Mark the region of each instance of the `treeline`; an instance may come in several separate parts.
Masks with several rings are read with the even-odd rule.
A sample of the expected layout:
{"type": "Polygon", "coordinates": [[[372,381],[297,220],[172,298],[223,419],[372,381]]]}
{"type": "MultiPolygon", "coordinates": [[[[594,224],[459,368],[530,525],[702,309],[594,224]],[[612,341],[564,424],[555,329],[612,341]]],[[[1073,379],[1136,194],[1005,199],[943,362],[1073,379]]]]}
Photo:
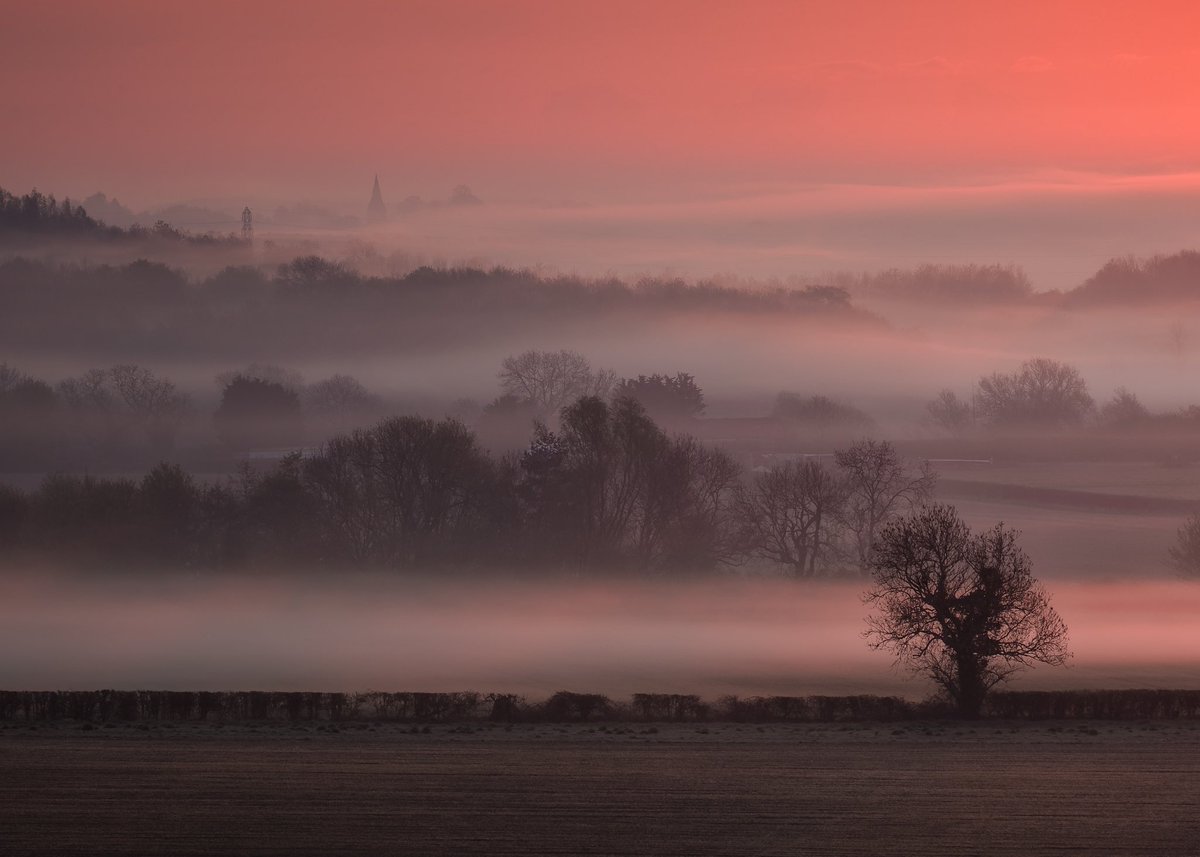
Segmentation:
{"type": "Polygon", "coordinates": [[[317,442],[331,431],[372,422],[385,413],[383,401],[351,376],[336,374],[307,384],[299,374],[273,365],[252,364],[241,370],[218,374],[219,400],[212,412],[201,411],[174,382],[137,363],[90,369],[53,384],[0,362],[0,472],[83,469],[144,469],[174,454],[181,434],[190,433],[192,447],[216,449],[214,459],[240,457],[257,448],[317,442]]]}
{"type": "Polygon", "coordinates": [[[52,195],[45,195],[34,189],[30,193],[18,196],[0,187],[0,245],[18,243],[31,237],[71,239],[87,238],[108,242],[143,242],[151,240],[189,243],[203,245],[229,245],[243,242],[236,234],[220,235],[210,233],[196,234],[176,228],[164,220],[158,220],[149,228],[136,223],[126,228],[107,224],[90,216],[82,205],[73,204],[69,198],[59,201],[52,195]]]}
{"type": "Polygon", "coordinates": [[[1149,410],[1134,392],[1121,387],[1105,402],[1097,404],[1079,370],[1068,364],[1044,358],[1036,358],[1024,362],[1015,372],[995,373],[981,377],[969,395],[963,396],[952,390],[943,390],[927,406],[928,417],[933,424],[956,434],[982,429],[991,430],[1059,429],[1089,427],[1105,431],[1139,431],[1147,429],[1200,429],[1200,405],[1191,405],[1170,411],[1156,413],[1149,410]]]}
{"type": "Polygon", "coordinates": [[[862,696],[750,697],[725,696],[712,703],[696,695],[636,693],[628,700],[614,700],[604,694],[561,691],[539,701],[516,694],[465,692],[436,693],[371,691],[356,693],[126,691],[102,690],[98,691],[0,691],[0,722],[32,723],[70,720],[88,723],[152,722],[399,723],[446,723],[484,721],[505,723],[660,722],[787,722],[886,721],[912,718],[924,709],[897,697],[862,696]]]}
{"type": "Polygon", "coordinates": [[[910,269],[890,269],[876,273],[834,275],[832,284],[846,289],[852,295],[921,303],[958,304],[1015,304],[1033,299],[1035,295],[1032,284],[1025,272],[1016,266],[968,264],[926,264],[910,269]]]}
{"type": "Polygon", "coordinates": [[[91,348],[128,355],[245,354],[260,350],[275,354],[354,354],[368,348],[405,352],[509,336],[524,331],[544,333],[546,321],[592,325],[606,316],[652,321],[655,315],[678,313],[781,314],[877,325],[882,322],[853,306],[845,290],[829,287],[747,289],[650,277],[631,284],[615,278],[544,276],[528,270],[420,267],[403,276],[365,277],[345,265],[308,255],[267,272],[252,266],[229,267],[195,282],[168,265],[142,260],[115,266],[56,265],[15,257],[0,264],[0,338],[9,346],[91,348]]]}
{"type": "Polygon", "coordinates": [[[992,264],[927,264],[908,269],[895,268],[876,273],[838,274],[828,278],[830,284],[844,289],[854,297],[946,306],[1032,305],[1080,308],[1200,301],[1200,251],[1184,250],[1173,254],[1160,254],[1143,258],[1129,256],[1114,258],[1076,287],[1065,291],[1036,292],[1026,273],[1017,266],[992,264]]]}
{"type": "MultiPolygon", "coordinates": [[[[310,383],[295,370],[258,362],[215,376],[220,395],[216,406],[199,407],[171,381],[136,363],[89,370],[53,383],[0,362],[0,472],[95,470],[145,470],[161,459],[182,456],[191,461],[208,462],[206,470],[225,470],[232,461],[280,447],[300,448],[318,445],[335,433],[370,424],[403,408],[373,393],[354,377],[339,373],[310,383]]],[[[579,352],[530,350],[504,359],[499,373],[501,394],[483,406],[470,399],[455,400],[445,410],[474,429],[484,447],[501,453],[526,447],[534,421],[553,423],[562,407],[584,395],[628,397],[638,402],[652,419],[668,430],[694,431],[706,407],[704,392],[688,372],[641,374],[621,379],[610,369],[594,368],[579,352]]],[[[781,392],[770,418],[793,427],[821,431],[835,430],[843,436],[869,430],[874,424],[867,414],[825,396],[805,396],[781,392]]]]}
{"type": "Polygon", "coordinates": [[[562,409],[556,430],[539,423],[522,453],[495,457],[458,420],[397,417],[334,438],[309,454],[295,453],[263,471],[246,465],[236,479],[203,484],[174,464],[161,464],[139,480],[55,474],[32,493],[0,488],[0,544],[8,551],[39,551],[83,565],[225,567],[262,564],[304,568],[366,567],[405,570],[512,568],[689,573],[752,562],[782,565],[798,578],[866,566],[879,527],[928,498],[935,478],[930,470],[907,465],[888,442],[862,441],[838,452],[832,462],[797,458],[750,474],[724,450],[704,446],[688,435],[668,435],[633,397],[618,394],[609,401],[589,394],[562,409]]]}
{"type": "Polygon", "coordinates": [[[1066,293],[1067,304],[1076,306],[1135,305],[1143,306],[1153,302],[1167,303],[1200,299],[1200,251],[1186,250],[1173,254],[1161,254],[1145,258],[1130,256],[1112,259],[1077,288],[1066,293]]]}
{"type": "MultiPolygon", "coordinates": [[[[464,692],[441,693],[367,691],[358,693],[129,691],[101,690],[97,691],[0,691],[0,723],[31,724],[73,721],[87,724],[204,722],[209,723],[317,723],[350,725],[378,723],[661,723],[759,723],[890,722],[948,717],[950,708],[936,699],[918,703],[892,696],[725,696],[709,702],[696,695],[639,693],[626,700],[614,700],[603,694],[560,691],[540,701],[516,694],[464,692]]],[[[1064,691],[999,691],[989,694],[983,716],[1002,720],[1194,720],[1200,717],[1200,691],[1135,689],[1064,691]]]]}

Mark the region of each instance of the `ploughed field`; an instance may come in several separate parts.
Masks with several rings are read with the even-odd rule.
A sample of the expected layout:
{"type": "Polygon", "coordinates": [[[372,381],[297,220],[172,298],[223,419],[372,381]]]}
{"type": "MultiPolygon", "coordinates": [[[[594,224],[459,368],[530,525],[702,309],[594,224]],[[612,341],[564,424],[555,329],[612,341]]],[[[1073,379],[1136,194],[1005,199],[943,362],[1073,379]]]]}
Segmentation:
{"type": "Polygon", "coordinates": [[[0,730],[0,853],[7,855],[209,854],[616,855],[879,855],[1190,854],[1200,847],[1200,723],[1014,723],[985,721],[977,723],[825,724],[782,725],[712,724],[433,725],[426,729],[394,724],[238,726],[137,724],[87,728],[74,724],[11,726],[0,730]]]}

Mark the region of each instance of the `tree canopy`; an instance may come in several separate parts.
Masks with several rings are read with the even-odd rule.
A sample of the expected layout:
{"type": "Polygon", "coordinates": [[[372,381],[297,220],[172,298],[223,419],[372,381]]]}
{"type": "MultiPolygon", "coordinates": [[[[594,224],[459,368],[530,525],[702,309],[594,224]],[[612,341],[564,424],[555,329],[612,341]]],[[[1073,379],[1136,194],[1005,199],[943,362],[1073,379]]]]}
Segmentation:
{"type": "Polygon", "coordinates": [[[868,619],[867,635],[873,648],[893,651],[899,663],[932,679],[954,702],[962,716],[979,716],[988,691],[1018,670],[1034,663],[1061,665],[1069,658],[1066,625],[1051,605],[1047,593],[1033,577],[1028,558],[1017,545],[1017,532],[1002,525],[974,535],[950,505],[931,505],[883,527],[870,561],[873,584],[864,599],[876,610],[868,619]]]}

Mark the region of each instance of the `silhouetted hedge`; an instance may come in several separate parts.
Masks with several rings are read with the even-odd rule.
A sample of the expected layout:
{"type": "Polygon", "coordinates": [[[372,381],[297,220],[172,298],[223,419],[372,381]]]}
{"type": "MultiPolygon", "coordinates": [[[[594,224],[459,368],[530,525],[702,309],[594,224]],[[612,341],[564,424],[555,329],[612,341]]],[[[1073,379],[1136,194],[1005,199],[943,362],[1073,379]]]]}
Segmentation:
{"type": "Polygon", "coordinates": [[[915,705],[897,697],[884,697],[868,695],[842,697],[824,696],[791,697],[787,696],[749,697],[726,696],[719,700],[716,719],[738,722],[820,722],[843,721],[886,721],[910,718],[917,712],[915,705]]]}
{"type": "MultiPolygon", "coordinates": [[[[521,695],[503,694],[368,691],[356,693],[235,691],[229,692],[139,691],[98,690],[94,691],[0,691],[0,722],[39,722],[65,720],[89,722],[374,722],[441,723],[480,720],[509,723],[626,721],[643,722],[703,722],[780,723],[868,722],[949,718],[953,712],[934,701],[915,703],[891,696],[726,696],[712,704],[695,695],[638,693],[628,702],[617,702],[601,694],[561,691],[544,700],[531,702],[521,695]]],[[[1200,719],[1200,690],[1085,690],[1081,691],[1009,691],[990,694],[984,712],[987,718],[1015,720],[1113,720],[1200,719]]]]}
{"type": "Polygon", "coordinates": [[[1011,719],[1094,719],[1117,720],[1170,719],[1194,719],[1200,716],[1200,691],[1188,690],[1165,690],[1132,689],[1126,690],[1042,691],[1009,691],[992,693],[984,704],[988,716],[1011,719]]]}

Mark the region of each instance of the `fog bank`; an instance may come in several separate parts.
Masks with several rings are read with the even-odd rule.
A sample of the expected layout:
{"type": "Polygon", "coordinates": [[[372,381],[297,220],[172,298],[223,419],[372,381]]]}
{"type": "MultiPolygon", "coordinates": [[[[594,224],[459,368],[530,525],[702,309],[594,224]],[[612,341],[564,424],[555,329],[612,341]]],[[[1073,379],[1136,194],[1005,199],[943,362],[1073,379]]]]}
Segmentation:
{"type": "MultiPolygon", "coordinates": [[[[710,698],[726,694],[898,694],[921,699],[931,690],[929,683],[893,669],[889,655],[870,651],[861,635],[866,609],[858,583],[809,584],[753,579],[684,583],[438,583],[359,578],[330,582],[264,579],[254,582],[168,579],[111,584],[64,578],[9,577],[0,582],[0,647],[13,655],[0,662],[0,689],[324,690],[501,691],[541,696],[563,689],[623,696],[637,692],[698,693],[710,698]]],[[[1010,686],[1021,689],[1116,688],[1200,688],[1200,586],[1166,581],[1112,584],[1054,583],[1051,598],[1071,630],[1072,667],[1025,672],[1010,686]]]]}

